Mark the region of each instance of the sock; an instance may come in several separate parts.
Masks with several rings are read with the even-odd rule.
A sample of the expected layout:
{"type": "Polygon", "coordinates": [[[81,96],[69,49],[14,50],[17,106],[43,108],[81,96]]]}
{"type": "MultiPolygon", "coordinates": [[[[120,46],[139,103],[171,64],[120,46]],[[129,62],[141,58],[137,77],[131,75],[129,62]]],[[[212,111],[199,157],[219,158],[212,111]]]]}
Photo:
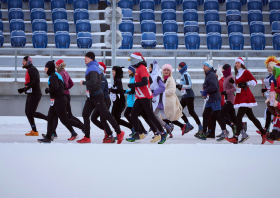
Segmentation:
{"type": "Polygon", "coordinates": [[[34,132],[37,132],[36,125],[32,125],[31,127],[34,132]]]}

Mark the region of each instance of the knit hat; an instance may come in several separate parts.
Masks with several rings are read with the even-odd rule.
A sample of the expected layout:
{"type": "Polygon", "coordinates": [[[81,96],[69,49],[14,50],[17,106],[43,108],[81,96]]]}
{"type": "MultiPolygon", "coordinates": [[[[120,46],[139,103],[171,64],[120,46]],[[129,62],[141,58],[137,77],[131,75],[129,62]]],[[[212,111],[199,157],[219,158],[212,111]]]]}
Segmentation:
{"type": "Polygon", "coordinates": [[[62,59],[58,59],[60,60],[56,61],[56,65],[59,67],[64,61],[62,59]]]}
{"type": "Polygon", "coordinates": [[[162,66],[162,72],[164,69],[168,69],[172,74],[173,70],[173,69],[171,65],[170,64],[166,64],[162,66]]]}
{"type": "Polygon", "coordinates": [[[145,60],[141,53],[139,52],[135,52],[131,54],[130,57],[129,61],[131,61],[131,65],[135,65],[139,63],[140,62],[145,61],[145,60]]]}
{"type": "Polygon", "coordinates": [[[135,73],[135,68],[131,65],[127,68],[130,70],[134,73],[135,73]]]}
{"type": "Polygon", "coordinates": [[[85,57],[87,57],[93,60],[94,62],[95,58],[95,54],[92,52],[87,52],[85,55],[85,57]]]}
{"type": "Polygon", "coordinates": [[[102,62],[98,62],[99,64],[99,68],[103,71],[104,71],[105,74],[106,72],[106,65],[102,62]]]}
{"type": "Polygon", "coordinates": [[[213,68],[213,60],[208,60],[210,61],[206,61],[205,60],[204,65],[210,68],[213,68]]]}
{"type": "Polygon", "coordinates": [[[50,76],[51,75],[55,72],[55,67],[54,60],[52,61],[48,61],[45,66],[47,68],[48,68],[47,74],[50,76]]]}
{"type": "Polygon", "coordinates": [[[182,68],[187,65],[186,64],[185,62],[181,62],[178,66],[182,68]]]}
{"type": "Polygon", "coordinates": [[[240,57],[236,59],[235,62],[235,63],[238,62],[244,65],[245,65],[244,60],[240,57]]]}
{"type": "Polygon", "coordinates": [[[225,64],[223,67],[224,71],[225,70],[229,68],[230,68],[232,67],[228,64],[225,64]]]}
{"type": "Polygon", "coordinates": [[[30,56],[25,56],[23,59],[27,62],[27,66],[31,65],[32,63],[33,65],[33,61],[30,56]]]}

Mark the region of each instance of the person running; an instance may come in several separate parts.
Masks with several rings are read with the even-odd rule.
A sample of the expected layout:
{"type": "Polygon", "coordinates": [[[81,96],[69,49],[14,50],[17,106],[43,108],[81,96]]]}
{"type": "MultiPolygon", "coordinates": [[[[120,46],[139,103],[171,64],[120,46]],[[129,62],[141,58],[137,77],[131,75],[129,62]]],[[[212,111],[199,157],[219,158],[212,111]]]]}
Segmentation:
{"type": "Polygon", "coordinates": [[[37,118],[42,119],[47,121],[47,116],[42,114],[43,113],[36,112],[37,108],[42,96],[40,85],[40,77],[39,73],[37,69],[33,64],[31,57],[27,56],[25,56],[22,63],[24,68],[27,70],[25,76],[25,84],[24,88],[22,88],[18,89],[18,93],[22,94],[24,91],[27,95],[27,97],[25,107],[25,113],[29,122],[31,126],[31,130],[30,132],[25,134],[27,136],[39,136],[39,132],[38,132],[36,127],[34,118],[37,118]]]}
{"type": "MultiPolygon", "coordinates": [[[[238,142],[238,137],[240,134],[242,130],[242,119],[246,113],[247,116],[254,124],[259,130],[261,133],[262,139],[262,143],[260,144],[264,144],[266,141],[267,134],[262,127],[260,122],[255,116],[251,108],[257,106],[257,103],[249,87],[250,86],[255,86],[257,83],[256,79],[253,76],[250,71],[246,69],[244,62],[244,60],[240,57],[235,60],[235,65],[234,69],[235,71],[235,82],[232,78],[228,81],[233,84],[236,88],[236,95],[234,104],[234,108],[240,108],[238,109],[237,118],[237,127],[236,134],[234,137],[230,138],[226,138],[226,140],[232,143],[237,144],[238,142]]],[[[245,133],[246,134],[242,134],[242,139],[247,138],[248,135],[245,133]]]]}
{"type": "Polygon", "coordinates": [[[138,140],[140,140],[140,136],[146,135],[144,134],[140,134],[139,131],[139,127],[138,116],[142,109],[144,109],[148,117],[154,125],[150,125],[151,130],[157,135],[158,134],[157,129],[159,130],[159,134],[161,135],[161,140],[157,143],[159,144],[163,144],[166,140],[167,134],[164,130],[159,122],[156,118],[153,112],[152,101],[153,96],[150,87],[149,76],[150,76],[147,70],[147,64],[140,52],[136,52],[130,55],[131,66],[132,64],[135,69],[136,67],[135,78],[135,83],[131,83],[127,86],[132,89],[135,88],[136,98],[136,99],[131,112],[131,116],[135,133],[131,138],[127,138],[126,140],[130,142],[134,142],[138,140]]]}
{"type": "MultiPolygon", "coordinates": [[[[98,63],[95,59],[95,54],[92,52],[87,52],[85,56],[85,62],[87,69],[85,75],[85,81],[83,80],[80,81],[80,84],[86,86],[86,90],[87,99],[85,103],[82,115],[83,115],[84,123],[85,128],[84,129],[85,137],[77,141],[79,143],[91,143],[90,134],[90,120],[89,118],[95,108],[99,111],[101,118],[101,122],[104,128],[107,120],[112,126],[117,134],[118,139],[117,144],[121,144],[125,133],[121,131],[116,121],[109,111],[104,101],[104,95],[101,88],[102,80],[102,75],[98,63]]],[[[115,141],[114,137],[113,137],[111,132],[105,129],[108,136],[107,140],[103,143],[114,143],[115,141]]]]}

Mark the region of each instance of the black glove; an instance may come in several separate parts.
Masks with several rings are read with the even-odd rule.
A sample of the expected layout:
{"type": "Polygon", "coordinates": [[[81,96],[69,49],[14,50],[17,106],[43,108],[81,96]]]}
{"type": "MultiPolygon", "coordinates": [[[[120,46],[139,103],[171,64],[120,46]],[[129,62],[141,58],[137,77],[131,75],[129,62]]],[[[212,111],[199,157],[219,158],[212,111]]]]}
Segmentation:
{"type": "Polygon", "coordinates": [[[222,95],[227,95],[226,91],[222,91],[221,94],[222,95]]]}
{"type": "Polygon", "coordinates": [[[29,89],[26,87],[24,87],[23,90],[25,92],[29,89]]]}
{"type": "Polygon", "coordinates": [[[229,83],[234,84],[234,80],[235,79],[231,78],[229,79],[229,83]]]}
{"type": "Polygon", "coordinates": [[[178,84],[177,83],[176,88],[178,88],[181,92],[182,86],[183,85],[178,84]]]}
{"type": "Polygon", "coordinates": [[[117,90],[116,89],[112,89],[111,87],[110,92],[115,93],[117,93],[117,90]]]}
{"type": "Polygon", "coordinates": [[[240,88],[244,88],[244,89],[249,86],[247,84],[246,82],[241,82],[243,83],[239,83],[238,86],[240,88]]]}
{"type": "Polygon", "coordinates": [[[132,83],[128,84],[128,87],[131,88],[135,88],[135,83],[132,83]]]}
{"type": "Polygon", "coordinates": [[[126,93],[130,95],[136,94],[135,93],[135,89],[131,89],[131,90],[126,93]]]}
{"type": "Polygon", "coordinates": [[[46,88],[45,91],[46,94],[50,93],[49,92],[49,88],[46,88]]]}
{"type": "Polygon", "coordinates": [[[18,88],[18,93],[21,94],[24,92],[24,88],[20,88],[19,90],[18,88]]]}
{"type": "Polygon", "coordinates": [[[154,90],[150,90],[152,91],[153,94],[154,92],[154,90]]]}
{"type": "Polygon", "coordinates": [[[264,93],[268,90],[266,89],[261,89],[261,92],[264,93]]]}

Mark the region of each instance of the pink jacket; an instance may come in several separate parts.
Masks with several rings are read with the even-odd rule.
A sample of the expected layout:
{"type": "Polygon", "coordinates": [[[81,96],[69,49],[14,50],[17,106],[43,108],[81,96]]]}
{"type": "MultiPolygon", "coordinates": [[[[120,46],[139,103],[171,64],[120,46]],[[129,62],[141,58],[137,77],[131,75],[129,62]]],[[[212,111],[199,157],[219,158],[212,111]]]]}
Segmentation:
{"type": "Polygon", "coordinates": [[[229,83],[229,79],[232,78],[234,79],[232,75],[229,76],[224,79],[223,86],[223,90],[226,91],[227,95],[228,94],[227,98],[228,97],[227,101],[229,101],[233,104],[234,104],[235,98],[234,92],[236,91],[236,90],[233,84],[229,83]]]}
{"type": "Polygon", "coordinates": [[[64,90],[64,94],[68,95],[70,94],[69,90],[73,87],[74,84],[68,73],[64,70],[59,73],[62,77],[64,81],[65,85],[65,88],[68,88],[64,90]]]}

